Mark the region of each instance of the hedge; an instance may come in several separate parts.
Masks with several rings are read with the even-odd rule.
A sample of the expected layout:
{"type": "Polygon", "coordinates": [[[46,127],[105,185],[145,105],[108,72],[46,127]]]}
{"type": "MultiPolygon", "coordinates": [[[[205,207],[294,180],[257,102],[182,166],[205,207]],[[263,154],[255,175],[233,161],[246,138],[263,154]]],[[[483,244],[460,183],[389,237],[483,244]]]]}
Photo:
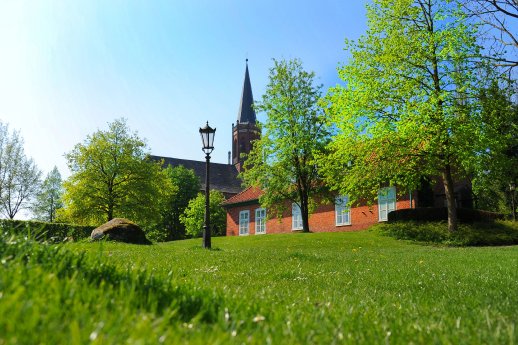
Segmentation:
{"type": "Polygon", "coordinates": [[[454,232],[450,232],[446,222],[425,222],[407,221],[388,223],[381,223],[372,227],[371,230],[401,240],[410,240],[419,242],[432,243],[454,246],[491,246],[514,245],[518,245],[518,222],[496,220],[495,222],[476,222],[472,224],[460,224],[458,230],[454,232]]]}
{"type": "Polygon", "coordinates": [[[4,219],[0,219],[0,227],[4,233],[6,231],[16,234],[33,238],[39,241],[58,242],[69,240],[77,240],[89,237],[92,231],[96,227],[92,226],[86,226],[58,223],[52,223],[37,221],[14,220],[4,219]]]}
{"type": "MultiPolygon", "coordinates": [[[[446,207],[424,207],[422,208],[404,209],[393,211],[388,214],[388,222],[407,221],[428,222],[447,221],[448,217],[446,207]]],[[[457,211],[458,220],[462,223],[487,222],[487,221],[491,222],[497,220],[505,220],[505,215],[498,213],[472,209],[462,208],[458,208],[457,211]]]]}

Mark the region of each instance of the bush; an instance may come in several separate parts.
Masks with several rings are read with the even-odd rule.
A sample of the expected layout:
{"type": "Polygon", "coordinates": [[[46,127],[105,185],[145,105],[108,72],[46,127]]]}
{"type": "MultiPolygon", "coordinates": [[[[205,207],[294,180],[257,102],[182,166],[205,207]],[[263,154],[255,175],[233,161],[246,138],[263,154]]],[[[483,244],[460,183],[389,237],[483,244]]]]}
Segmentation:
{"type": "Polygon", "coordinates": [[[167,230],[160,226],[154,226],[156,227],[152,227],[152,229],[146,232],[146,236],[150,241],[155,242],[164,242],[168,241],[169,237],[168,232],[167,230]]]}
{"type": "Polygon", "coordinates": [[[86,226],[58,223],[52,223],[37,221],[14,220],[0,219],[0,226],[3,230],[14,234],[32,238],[39,241],[56,242],[60,242],[69,239],[77,240],[89,237],[92,231],[95,227],[91,226],[86,226]]]}
{"type": "MultiPolygon", "coordinates": [[[[205,194],[199,193],[197,197],[190,200],[188,206],[180,217],[181,224],[184,224],[186,230],[186,234],[193,237],[201,237],[204,229],[205,201],[205,194]]],[[[210,216],[211,232],[212,236],[224,236],[226,231],[226,212],[221,205],[225,199],[223,194],[220,191],[212,190],[210,192],[210,216]]]]}
{"type": "MultiPolygon", "coordinates": [[[[421,207],[423,208],[404,209],[393,211],[388,214],[388,221],[391,222],[412,221],[423,222],[430,222],[447,221],[447,207],[421,207]]],[[[463,208],[457,208],[457,214],[459,222],[466,223],[483,222],[499,220],[502,220],[506,217],[502,214],[493,212],[463,208]]]]}
{"type": "Polygon", "coordinates": [[[405,221],[401,222],[385,223],[375,225],[371,229],[384,235],[404,240],[410,240],[419,242],[443,244],[454,246],[487,246],[514,245],[518,244],[518,223],[509,221],[481,222],[470,224],[460,224],[458,230],[452,233],[447,228],[447,223],[443,222],[429,222],[421,223],[413,221],[405,221]]]}

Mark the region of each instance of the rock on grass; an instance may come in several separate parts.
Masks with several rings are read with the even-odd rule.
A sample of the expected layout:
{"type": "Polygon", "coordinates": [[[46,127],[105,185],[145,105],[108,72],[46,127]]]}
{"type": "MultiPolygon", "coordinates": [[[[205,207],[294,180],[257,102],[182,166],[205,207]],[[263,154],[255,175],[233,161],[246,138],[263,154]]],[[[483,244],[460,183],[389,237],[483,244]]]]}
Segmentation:
{"type": "Polygon", "coordinates": [[[114,218],[108,222],[98,227],[92,231],[91,235],[91,239],[96,240],[104,238],[106,236],[112,240],[129,243],[138,244],[150,244],[151,242],[147,239],[143,230],[136,224],[126,219],[122,218],[114,218]]]}

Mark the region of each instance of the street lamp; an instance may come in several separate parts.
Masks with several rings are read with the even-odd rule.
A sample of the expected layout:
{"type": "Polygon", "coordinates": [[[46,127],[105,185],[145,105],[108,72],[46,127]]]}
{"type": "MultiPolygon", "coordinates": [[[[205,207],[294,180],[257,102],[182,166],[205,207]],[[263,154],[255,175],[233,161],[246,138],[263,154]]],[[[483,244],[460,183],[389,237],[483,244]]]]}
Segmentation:
{"type": "Polygon", "coordinates": [[[209,183],[210,161],[210,154],[214,148],[213,144],[216,128],[211,128],[208,124],[208,120],[204,128],[200,128],[199,132],[202,139],[202,149],[206,156],[206,169],[205,192],[205,216],[204,220],[203,243],[203,248],[211,249],[210,217],[210,196],[209,183]]]}

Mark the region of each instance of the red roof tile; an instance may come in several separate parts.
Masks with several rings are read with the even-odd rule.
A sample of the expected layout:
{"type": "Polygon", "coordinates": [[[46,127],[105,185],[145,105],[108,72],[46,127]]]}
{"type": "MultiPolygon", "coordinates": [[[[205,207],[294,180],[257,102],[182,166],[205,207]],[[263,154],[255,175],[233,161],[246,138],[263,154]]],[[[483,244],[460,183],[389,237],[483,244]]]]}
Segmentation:
{"type": "Polygon", "coordinates": [[[258,200],[261,195],[264,194],[262,190],[256,187],[251,186],[247,188],[241,192],[235,195],[223,202],[223,205],[239,204],[240,203],[258,200]]]}

